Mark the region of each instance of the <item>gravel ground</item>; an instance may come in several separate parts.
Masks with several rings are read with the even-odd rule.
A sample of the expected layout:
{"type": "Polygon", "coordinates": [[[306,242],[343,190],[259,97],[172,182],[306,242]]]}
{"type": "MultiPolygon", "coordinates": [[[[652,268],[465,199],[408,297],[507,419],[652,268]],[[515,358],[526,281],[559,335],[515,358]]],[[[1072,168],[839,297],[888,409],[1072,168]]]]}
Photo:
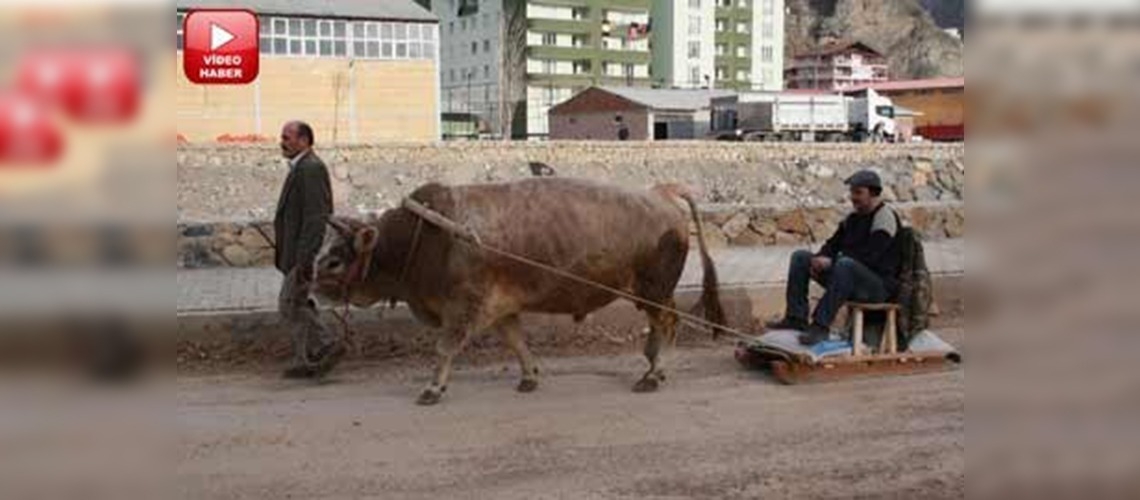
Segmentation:
{"type": "MultiPolygon", "coordinates": [[[[965,369],[924,375],[858,379],[804,386],[782,386],[763,374],[744,370],[732,358],[728,346],[679,349],[668,364],[670,380],[657,394],[633,394],[629,389],[645,365],[635,354],[546,359],[540,390],[531,394],[514,393],[517,368],[512,362],[459,366],[443,404],[421,408],[412,402],[430,373],[419,361],[349,366],[321,384],[283,381],[272,371],[183,375],[176,380],[178,436],[177,485],[184,498],[378,498],[577,499],[600,498],[962,498],[965,493],[965,369]]],[[[964,332],[955,329],[943,337],[963,346],[964,332]]]]}

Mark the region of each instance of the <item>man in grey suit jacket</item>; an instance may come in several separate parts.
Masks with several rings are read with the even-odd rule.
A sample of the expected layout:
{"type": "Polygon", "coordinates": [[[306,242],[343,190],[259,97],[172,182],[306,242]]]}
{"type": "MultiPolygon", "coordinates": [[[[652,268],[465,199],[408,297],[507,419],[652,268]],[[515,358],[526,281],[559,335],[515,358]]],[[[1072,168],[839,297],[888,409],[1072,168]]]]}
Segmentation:
{"type": "Polygon", "coordinates": [[[279,299],[279,310],[291,331],[294,351],[294,362],[284,373],[285,378],[314,378],[322,376],[334,367],[344,355],[346,351],[343,345],[320,320],[314,301],[310,297],[310,286],[313,275],[313,264],[322,244],[327,217],[332,214],[332,196],[328,170],[323,162],[312,150],[314,135],[311,127],[304,122],[292,121],[284,125],[281,135],[281,148],[290,168],[279,198],[274,223],[276,252],[275,265],[285,276],[279,299]]]}

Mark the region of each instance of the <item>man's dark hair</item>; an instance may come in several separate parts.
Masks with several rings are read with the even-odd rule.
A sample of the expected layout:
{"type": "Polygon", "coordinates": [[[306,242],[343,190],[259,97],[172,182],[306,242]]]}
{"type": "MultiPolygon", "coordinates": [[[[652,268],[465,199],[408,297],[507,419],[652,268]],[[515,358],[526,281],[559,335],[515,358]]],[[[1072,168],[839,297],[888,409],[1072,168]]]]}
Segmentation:
{"type": "Polygon", "coordinates": [[[314,134],[313,130],[310,125],[304,122],[297,122],[297,129],[299,137],[306,140],[310,146],[314,145],[314,134]]]}

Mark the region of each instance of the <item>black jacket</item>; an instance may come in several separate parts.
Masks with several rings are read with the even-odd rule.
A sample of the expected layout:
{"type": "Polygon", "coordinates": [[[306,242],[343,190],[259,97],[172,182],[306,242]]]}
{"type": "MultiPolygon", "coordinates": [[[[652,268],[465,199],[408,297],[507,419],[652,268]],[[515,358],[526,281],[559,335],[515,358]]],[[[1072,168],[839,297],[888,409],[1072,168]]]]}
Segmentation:
{"type": "Polygon", "coordinates": [[[868,267],[883,279],[889,294],[893,296],[897,290],[901,258],[896,241],[900,219],[893,209],[881,203],[875,210],[868,214],[852,213],[842,221],[836,231],[827,241],[817,254],[835,259],[841,256],[852,258],[868,267]]]}

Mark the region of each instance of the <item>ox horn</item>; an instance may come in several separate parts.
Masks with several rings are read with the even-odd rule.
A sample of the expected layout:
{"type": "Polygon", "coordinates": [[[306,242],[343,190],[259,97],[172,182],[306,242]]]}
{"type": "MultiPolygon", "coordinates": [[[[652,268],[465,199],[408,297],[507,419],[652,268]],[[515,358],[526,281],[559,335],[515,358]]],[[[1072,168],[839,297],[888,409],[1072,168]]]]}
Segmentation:
{"type": "Polygon", "coordinates": [[[351,234],[352,230],[345,222],[340,220],[336,217],[330,216],[326,221],[328,225],[334,228],[339,234],[343,235],[347,235],[351,234]]]}

